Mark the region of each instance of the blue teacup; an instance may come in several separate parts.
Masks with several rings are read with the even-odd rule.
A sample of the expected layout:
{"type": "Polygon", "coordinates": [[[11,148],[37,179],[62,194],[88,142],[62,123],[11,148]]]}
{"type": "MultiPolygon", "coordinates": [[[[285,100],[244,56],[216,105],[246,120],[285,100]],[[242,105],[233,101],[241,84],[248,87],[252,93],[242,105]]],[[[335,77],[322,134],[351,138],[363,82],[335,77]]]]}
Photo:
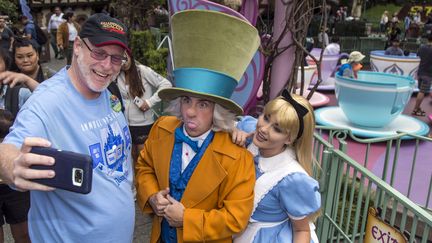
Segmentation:
{"type": "Polygon", "coordinates": [[[393,120],[403,111],[411,96],[415,83],[414,78],[385,73],[362,71],[358,72],[358,79],[353,79],[336,75],[335,92],[339,105],[349,121],[358,126],[371,127],[377,128],[385,126],[393,120]]]}

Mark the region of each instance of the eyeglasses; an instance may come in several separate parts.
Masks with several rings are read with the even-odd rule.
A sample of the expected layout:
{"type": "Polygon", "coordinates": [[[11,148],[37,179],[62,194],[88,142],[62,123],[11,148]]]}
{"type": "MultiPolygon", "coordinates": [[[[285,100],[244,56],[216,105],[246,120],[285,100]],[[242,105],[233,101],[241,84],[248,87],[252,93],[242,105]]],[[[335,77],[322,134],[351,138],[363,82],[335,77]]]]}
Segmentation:
{"type": "Polygon", "coordinates": [[[111,57],[111,63],[115,65],[121,65],[125,63],[127,59],[125,56],[119,55],[110,55],[105,52],[105,51],[98,49],[91,49],[87,43],[83,40],[82,41],[89,50],[91,52],[90,56],[95,59],[101,61],[105,60],[107,57],[111,57]]]}

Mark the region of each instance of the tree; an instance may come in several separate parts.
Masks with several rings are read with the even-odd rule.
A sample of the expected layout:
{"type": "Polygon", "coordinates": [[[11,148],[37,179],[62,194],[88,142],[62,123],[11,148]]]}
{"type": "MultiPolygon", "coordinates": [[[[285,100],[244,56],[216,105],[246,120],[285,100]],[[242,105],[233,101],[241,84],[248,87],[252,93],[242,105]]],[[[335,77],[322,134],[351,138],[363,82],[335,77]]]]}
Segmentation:
{"type": "Polygon", "coordinates": [[[111,7],[114,11],[114,15],[125,23],[128,29],[135,30],[144,30],[149,28],[149,21],[154,15],[154,10],[157,5],[162,5],[167,1],[161,0],[113,0],[111,3],[111,7]]]}
{"type": "Polygon", "coordinates": [[[6,0],[0,0],[0,15],[7,15],[12,21],[16,21],[18,17],[18,10],[17,5],[14,1],[6,0]]]}
{"type": "MultiPolygon", "coordinates": [[[[265,104],[271,98],[270,89],[273,80],[271,76],[273,72],[274,64],[275,59],[284,54],[283,53],[288,51],[292,53],[289,58],[294,57],[293,65],[283,67],[286,68],[291,69],[289,77],[286,77],[285,88],[291,91],[295,91],[296,77],[297,79],[296,72],[298,67],[302,67],[303,70],[305,56],[311,54],[305,49],[304,44],[313,15],[318,11],[322,14],[320,28],[327,25],[327,5],[325,0],[321,0],[320,3],[315,0],[276,0],[280,7],[282,5],[288,6],[285,13],[283,31],[275,37],[273,32],[268,32],[269,37],[269,41],[263,41],[262,46],[267,59],[264,73],[263,84],[263,100],[265,104]],[[282,44],[283,39],[288,36],[291,36],[291,41],[288,41],[289,44],[282,44]]],[[[317,63],[318,80],[314,88],[312,89],[307,98],[310,99],[317,87],[322,82],[320,65],[322,61],[322,52],[321,56],[318,60],[313,56],[309,56],[317,63]]],[[[275,28],[267,26],[263,29],[271,30],[275,28]]],[[[302,88],[304,81],[304,77],[302,77],[301,86],[302,88]]],[[[274,6],[269,5],[270,8],[274,8],[274,6]]]]}

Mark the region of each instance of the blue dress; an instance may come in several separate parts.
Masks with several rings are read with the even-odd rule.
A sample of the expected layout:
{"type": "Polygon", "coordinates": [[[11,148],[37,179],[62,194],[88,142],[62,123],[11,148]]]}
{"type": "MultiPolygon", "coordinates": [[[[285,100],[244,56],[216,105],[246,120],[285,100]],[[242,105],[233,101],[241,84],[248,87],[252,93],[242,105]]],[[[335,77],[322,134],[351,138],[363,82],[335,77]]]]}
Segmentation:
{"type": "MultiPolygon", "coordinates": [[[[295,153],[293,149],[288,147],[284,152],[269,158],[255,157],[256,172],[257,180],[255,187],[254,211],[247,227],[241,234],[234,237],[234,243],[280,243],[293,242],[293,228],[291,220],[299,220],[309,215],[318,211],[321,205],[321,200],[318,182],[309,176],[299,163],[297,162],[295,153]]],[[[248,117],[239,122],[237,127],[245,131],[250,132],[256,123],[256,119],[248,117]]],[[[318,242],[314,229],[314,225],[310,222],[311,230],[311,242],[318,242]]],[[[248,148],[253,154],[257,154],[258,149],[253,143],[248,148]]]]}

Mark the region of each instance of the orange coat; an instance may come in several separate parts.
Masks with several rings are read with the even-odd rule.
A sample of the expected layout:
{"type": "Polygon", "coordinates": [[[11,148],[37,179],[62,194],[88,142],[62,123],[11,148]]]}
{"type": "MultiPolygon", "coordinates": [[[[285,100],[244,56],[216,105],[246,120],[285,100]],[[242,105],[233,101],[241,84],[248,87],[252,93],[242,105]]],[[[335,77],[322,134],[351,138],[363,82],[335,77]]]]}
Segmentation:
{"type": "MultiPolygon", "coordinates": [[[[212,142],[208,147],[192,175],[181,200],[185,208],[182,228],[177,228],[177,234],[178,242],[210,242],[219,243],[232,242],[232,236],[242,231],[247,225],[253,207],[255,176],[255,170],[252,156],[246,149],[233,144],[229,134],[224,132],[216,132],[212,142]]],[[[161,117],[155,122],[143,149],[140,153],[136,166],[136,175],[137,197],[140,208],[145,212],[152,213],[152,209],[148,202],[149,197],[162,189],[169,187],[169,174],[170,162],[175,139],[174,134],[175,130],[181,123],[176,117],[161,117]]],[[[154,215],[151,238],[151,242],[157,242],[161,233],[161,217],[154,215]]]]}
{"type": "MultiPolygon", "coordinates": [[[[58,28],[56,36],[58,46],[62,45],[65,50],[68,47],[69,43],[69,32],[67,22],[63,22],[58,28]]],[[[74,21],[73,23],[78,33],[80,32],[81,27],[78,23],[74,21]]]]}

